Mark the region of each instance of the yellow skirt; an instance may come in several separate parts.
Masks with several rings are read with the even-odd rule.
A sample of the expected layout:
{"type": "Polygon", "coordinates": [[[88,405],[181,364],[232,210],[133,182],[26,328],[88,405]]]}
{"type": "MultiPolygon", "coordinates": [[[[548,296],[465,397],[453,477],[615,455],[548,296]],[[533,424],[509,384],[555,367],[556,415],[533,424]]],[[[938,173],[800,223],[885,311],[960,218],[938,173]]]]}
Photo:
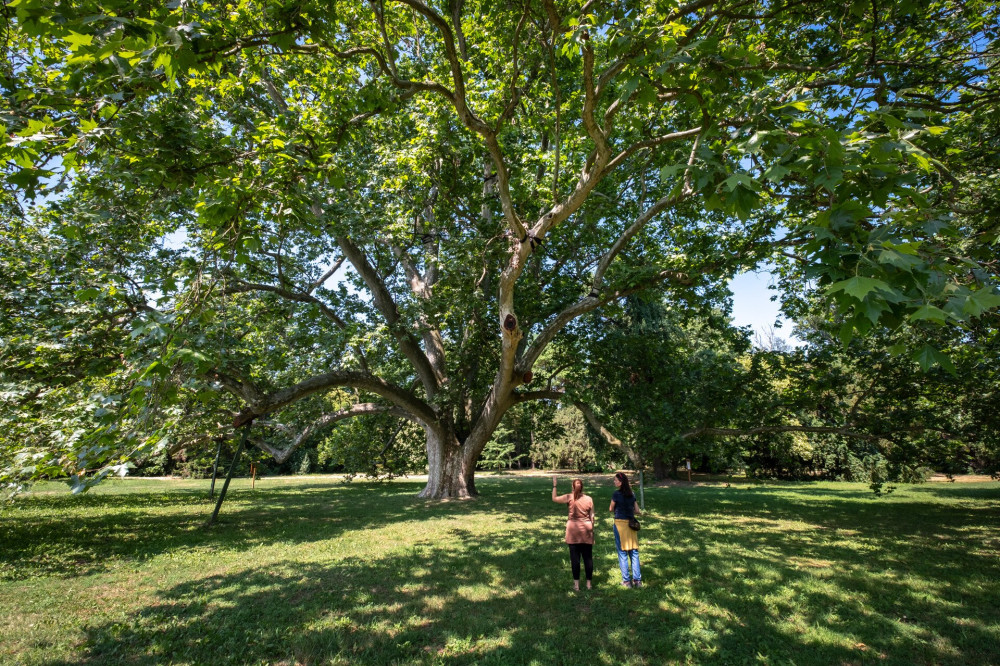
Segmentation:
{"type": "Polygon", "coordinates": [[[624,551],[636,550],[639,546],[638,545],[637,532],[633,530],[629,527],[629,521],[626,519],[615,519],[614,522],[618,532],[621,549],[624,551]]]}

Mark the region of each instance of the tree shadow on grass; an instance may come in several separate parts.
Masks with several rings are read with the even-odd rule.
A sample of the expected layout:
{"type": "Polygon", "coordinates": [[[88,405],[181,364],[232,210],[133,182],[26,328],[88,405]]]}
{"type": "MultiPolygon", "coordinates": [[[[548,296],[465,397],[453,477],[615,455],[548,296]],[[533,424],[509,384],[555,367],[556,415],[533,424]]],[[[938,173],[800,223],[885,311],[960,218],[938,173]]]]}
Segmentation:
{"type": "MultiPolygon", "coordinates": [[[[604,585],[590,592],[567,593],[564,558],[552,548],[538,548],[519,536],[481,538],[456,529],[450,547],[420,548],[376,559],[366,559],[361,548],[356,559],[336,563],[257,568],[185,582],[162,592],[158,602],[127,618],[88,629],[84,652],[73,664],[244,663],[595,663],[599,664],[693,662],[754,663],[758,654],[799,663],[859,663],[869,657],[884,663],[986,663],[989,653],[970,654],[959,647],[937,644],[926,635],[946,631],[944,618],[929,617],[919,632],[911,632],[888,615],[869,606],[876,596],[906,592],[890,588],[852,590],[852,598],[819,589],[806,591],[798,600],[807,622],[824,623],[833,634],[850,636],[853,647],[798,635],[781,624],[782,603],[769,601],[770,597],[809,578],[802,570],[780,565],[771,580],[735,580],[722,589],[711,580],[732,571],[734,563],[723,556],[702,554],[703,573],[682,604],[674,590],[660,580],[639,591],[604,585]]],[[[996,636],[970,626],[966,642],[987,649],[996,636]]],[[[669,555],[651,558],[649,570],[667,570],[678,565],[669,555]]],[[[986,597],[966,601],[985,604],[986,597]]]]}
{"type": "Polygon", "coordinates": [[[784,534],[733,525],[674,537],[667,548],[644,548],[646,567],[657,578],[677,581],[670,587],[674,609],[693,618],[686,640],[700,651],[713,651],[725,661],[758,653],[794,663],[856,663],[873,656],[894,663],[988,663],[1000,646],[1000,614],[991,600],[1000,592],[995,564],[979,556],[927,553],[922,546],[895,539],[880,543],[862,542],[852,546],[827,531],[784,534]],[[834,646],[853,645],[857,650],[838,655],[834,646]]]}
{"type": "Polygon", "coordinates": [[[215,504],[203,493],[182,489],[174,491],[143,493],[99,494],[86,496],[50,495],[28,499],[0,522],[0,580],[44,576],[78,576],[104,572],[119,561],[140,561],[176,550],[244,549],[252,545],[285,541],[294,542],[334,538],[348,527],[388,524],[403,519],[413,503],[416,484],[345,486],[338,484],[304,484],[295,488],[231,488],[217,525],[208,528],[204,526],[215,504]],[[347,502],[353,511],[344,511],[347,502]]]}
{"type": "MultiPolygon", "coordinates": [[[[246,663],[598,663],[755,663],[764,658],[771,663],[989,663],[1000,651],[999,568],[967,539],[961,548],[934,548],[938,530],[949,539],[991,526],[989,513],[962,506],[915,502],[885,504],[862,519],[835,499],[803,503],[794,498],[758,497],[672,490],[647,495],[649,515],[641,534],[645,588],[637,590],[620,589],[607,520],[601,522],[596,549],[596,590],[570,593],[567,557],[561,541],[563,509],[537,497],[546,481],[505,489],[503,497],[449,507],[396,497],[396,492],[357,486],[338,502],[318,491],[311,502],[273,498],[283,520],[256,530],[268,539],[329,540],[343,533],[339,521],[363,519],[374,527],[398,520],[470,513],[504,516],[504,523],[471,529],[458,522],[429,542],[417,541],[374,556],[363,535],[348,540],[352,551],[326,563],[304,562],[246,567],[239,571],[190,580],[159,591],[156,602],[128,615],[91,624],[75,664],[246,663]],[[314,517],[323,516],[308,535],[294,527],[300,514],[314,517]],[[906,517],[917,511],[934,529],[910,530],[906,517]],[[521,529],[517,517],[537,525],[532,531],[521,529]],[[887,529],[894,516],[904,529],[887,529]]],[[[240,510],[224,530],[247,529],[253,520],[240,510]]],[[[160,537],[157,547],[177,547],[168,537],[160,537]]]]}
{"type": "MultiPolygon", "coordinates": [[[[645,589],[617,588],[617,567],[607,519],[599,521],[597,590],[571,594],[562,531],[565,507],[551,504],[547,479],[490,479],[480,483],[484,496],[475,502],[441,503],[416,500],[421,483],[312,483],[261,489],[235,489],[219,527],[200,530],[211,503],[192,503],[190,494],[95,495],[79,511],[47,496],[45,510],[0,527],[0,565],[56,578],[105,571],[111,562],[136,561],[188,548],[211,562],[213,549],[241,552],[253,546],[339,541],[354,550],[321,563],[297,561],[193,579],[155,592],[157,600],[139,611],[90,624],[77,663],[448,663],[752,663],[761,656],[798,663],[989,663],[1000,650],[1000,573],[996,557],[995,493],[976,496],[984,502],[875,501],[865,494],[783,487],[772,493],[708,487],[647,490],[647,515],[641,535],[645,589]],[[403,547],[373,552],[367,536],[399,523],[420,531],[403,547]],[[32,556],[52,551],[51,561],[33,562],[32,556]],[[23,544],[26,536],[41,539],[36,549],[23,544]]],[[[587,486],[601,510],[609,488],[587,486]]]]}
{"type": "MultiPolygon", "coordinates": [[[[672,508],[666,526],[648,522],[647,537],[661,537],[664,547],[646,549],[646,557],[664,577],[686,580],[689,596],[705,607],[707,616],[726,618],[735,613],[742,618],[737,624],[745,629],[727,640],[726,620],[710,620],[708,632],[720,654],[738,654],[747,634],[762,654],[799,663],[796,636],[811,635],[810,646],[820,637],[833,642],[855,642],[857,651],[848,662],[889,659],[892,663],[990,663],[1000,651],[1000,607],[990,600],[1000,595],[1000,569],[994,544],[1000,543],[1000,531],[990,516],[997,502],[949,504],[920,501],[840,501],[847,495],[838,493],[780,492],[771,496],[735,493],[722,489],[704,488],[657,498],[657,502],[672,508]],[[779,627],[786,641],[768,645],[764,626],[779,627]]],[[[999,498],[993,491],[977,496],[984,500],[999,498]]]]}
{"type": "Polygon", "coordinates": [[[911,493],[958,499],[989,500],[1000,502],[1000,483],[957,484],[940,483],[923,484],[910,489],[911,493]]]}
{"type": "Polygon", "coordinates": [[[41,576],[74,577],[104,572],[123,561],[141,561],[173,551],[229,549],[243,550],[251,546],[319,541],[336,538],[347,529],[374,529],[407,520],[427,520],[458,515],[493,515],[500,519],[512,513],[531,520],[552,516],[551,505],[543,503],[547,492],[539,489],[539,480],[506,479],[482,484],[492,492],[475,501],[443,502],[420,500],[416,496],[424,484],[415,480],[381,483],[332,481],[279,486],[262,484],[252,491],[245,479],[230,490],[215,527],[204,527],[215,503],[203,491],[186,488],[165,491],[108,493],[78,496],[59,494],[29,497],[0,523],[0,582],[41,576]]]}
{"type": "MultiPolygon", "coordinates": [[[[881,570],[893,569],[898,573],[916,572],[924,576],[940,577],[958,584],[979,572],[1000,576],[995,545],[1000,535],[996,522],[989,517],[1000,509],[1000,489],[982,495],[977,502],[964,501],[955,503],[924,501],[921,495],[890,502],[873,498],[842,500],[843,494],[830,494],[825,488],[818,496],[808,490],[771,496],[750,495],[719,488],[698,488],[679,495],[675,490],[657,498],[659,504],[670,507],[669,518],[683,525],[682,531],[699,532],[707,530],[724,543],[753,543],[755,539],[771,540],[759,546],[779,550],[792,545],[808,558],[812,548],[822,545],[828,559],[881,570]]],[[[966,489],[952,487],[953,494],[943,490],[934,492],[936,497],[963,497],[966,489]]]]}

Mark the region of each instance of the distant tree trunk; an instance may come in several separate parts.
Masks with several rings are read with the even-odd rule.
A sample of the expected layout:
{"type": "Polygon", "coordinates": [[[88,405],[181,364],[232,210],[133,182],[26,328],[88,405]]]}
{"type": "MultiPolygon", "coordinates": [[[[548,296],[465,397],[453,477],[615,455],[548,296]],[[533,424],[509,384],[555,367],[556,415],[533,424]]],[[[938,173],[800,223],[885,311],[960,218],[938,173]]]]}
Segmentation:
{"type": "Polygon", "coordinates": [[[676,466],[672,467],[670,465],[662,456],[658,456],[653,459],[653,474],[658,480],[665,479],[668,477],[673,478],[677,475],[676,466]]]}
{"type": "Polygon", "coordinates": [[[535,449],[534,445],[535,443],[535,435],[533,427],[529,432],[529,453],[530,469],[534,470],[536,467],[535,461],[533,457],[533,453],[535,449]]]}

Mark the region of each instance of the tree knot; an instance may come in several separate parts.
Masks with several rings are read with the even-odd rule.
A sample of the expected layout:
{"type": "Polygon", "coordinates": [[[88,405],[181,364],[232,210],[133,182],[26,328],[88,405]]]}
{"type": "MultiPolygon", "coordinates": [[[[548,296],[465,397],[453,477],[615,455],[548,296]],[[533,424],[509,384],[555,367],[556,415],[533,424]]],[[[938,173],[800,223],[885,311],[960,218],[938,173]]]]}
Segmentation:
{"type": "Polygon", "coordinates": [[[529,232],[525,232],[525,236],[520,240],[521,245],[526,242],[530,242],[530,247],[532,251],[537,247],[540,247],[544,241],[538,237],[534,235],[529,232]]]}

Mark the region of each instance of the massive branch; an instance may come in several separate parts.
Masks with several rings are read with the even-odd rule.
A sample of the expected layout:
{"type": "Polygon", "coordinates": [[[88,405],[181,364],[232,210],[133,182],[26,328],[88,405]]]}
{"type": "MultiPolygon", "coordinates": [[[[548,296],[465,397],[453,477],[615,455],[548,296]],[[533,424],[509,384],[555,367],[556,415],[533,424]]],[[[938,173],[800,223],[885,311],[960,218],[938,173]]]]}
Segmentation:
{"type": "Polygon", "coordinates": [[[354,244],[352,240],[345,236],[341,236],[336,239],[348,260],[359,274],[372,295],[374,304],[385,320],[400,349],[409,361],[420,379],[429,398],[433,398],[439,386],[439,380],[430,361],[416,340],[412,332],[404,327],[397,306],[385,284],[362,250],[354,244]]]}
{"type": "MultiPolygon", "coordinates": [[[[426,255],[426,270],[422,275],[404,249],[393,245],[392,250],[397,259],[404,268],[412,293],[417,297],[424,300],[430,299],[433,294],[433,288],[438,278],[438,243],[434,238],[428,238],[423,245],[426,255]]],[[[427,356],[439,385],[443,384],[447,377],[445,347],[441,332],[432,326],[425,316],[420,315],[419,326],[423,339],[427,356]]]]}
{"type": "MultiPolygon", "coordinates": [[[[446,20],[438,13],[418,0],[397,0],[423,15],[439,31],[445,47],[445,54],[450,70],[455,92],[449,91],[442,86],[435,90],[451,103],[464,126],[478,134],[483,138],[497,173],[497,188],[505,218],[513,233],[519,238],[525,237],[525,228],[515,210],[509,184],[510,174],[495,131],[472,111],[467,99],[464,74],[452,31],[446,20]]],[[[398,85],[398,79],[390,74],[398,85]]]]}
{"type": "Polygon", "coordinates": [[[347,323],[320,299],[308,292],[299,292],[284,287],[250,282],[237,278],[236,282],[225,287],[225,293],[241,293],[264,292],[271,293],[287,300],[314,305],[319,309],[322,314],[336,324],[339,329],[346,329],[347,323]]]}
{"type": "Polygon", "coordinates": [[[394,405],[409,413],[414,418],[425,424],[434,424],[437,419],[437,414],[430,406],[411,392],[370,374],[351,371],[336,371],[315,376],[288,387],[266,395],[258,394],[255,398],[236,418],[236,423],[244,423],[252,419],[275,412],[310,395],[339,387],[349,387],[367,391],[383,397],[394,405]]]}

